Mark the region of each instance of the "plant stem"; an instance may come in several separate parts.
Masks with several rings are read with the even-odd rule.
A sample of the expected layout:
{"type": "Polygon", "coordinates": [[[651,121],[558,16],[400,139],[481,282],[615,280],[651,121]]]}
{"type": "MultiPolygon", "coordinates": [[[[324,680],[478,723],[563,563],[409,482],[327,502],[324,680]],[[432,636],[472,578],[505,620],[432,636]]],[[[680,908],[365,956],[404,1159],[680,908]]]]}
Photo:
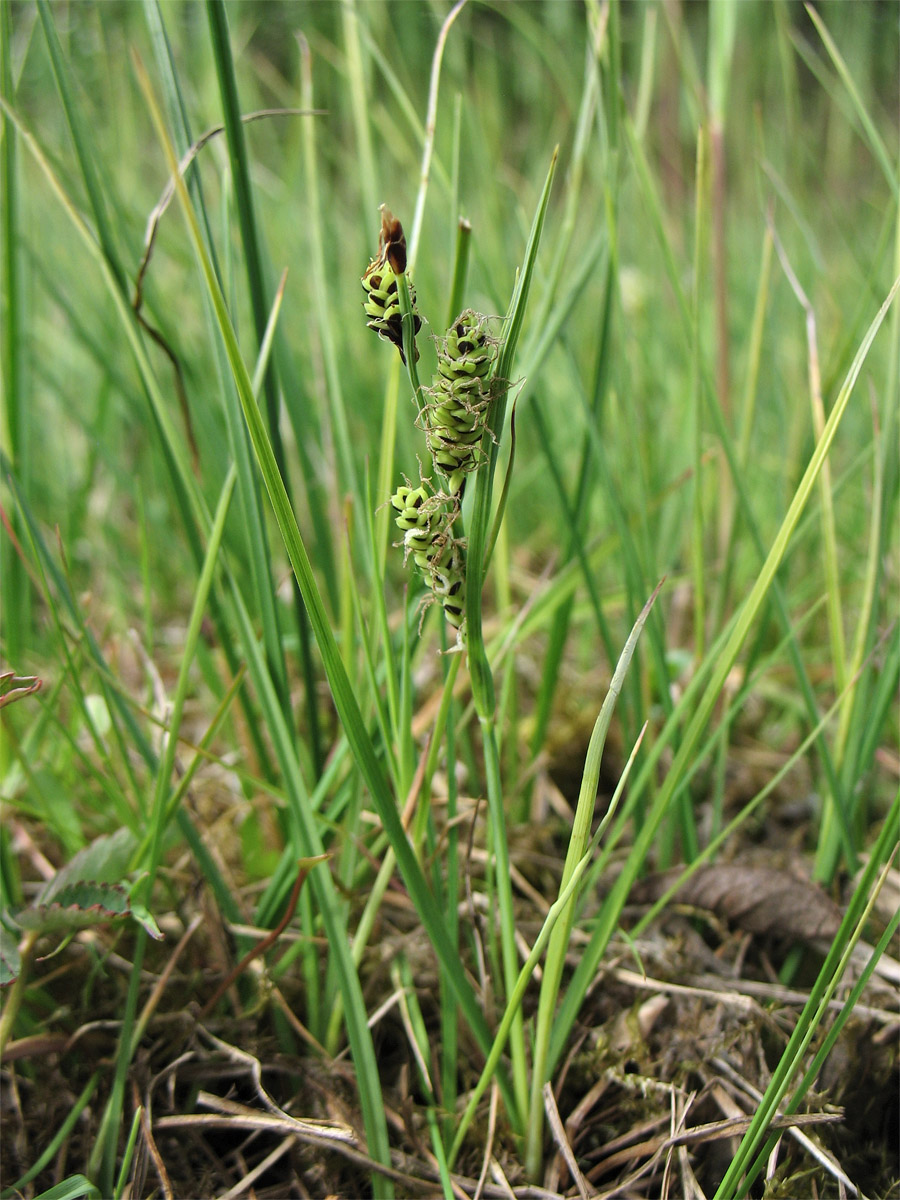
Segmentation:
{"type": "MultiPolygon", "coordinates": [[[[489,817],[496,867],[495,880],[499,905],[501,948],[504,979],[504,998],[510,998],[518,976],[518,963],[515,939],[515,923],[500,765],[493,713],[484,713],[478,712],[482,735],[489,817]]],[[[528,1090],[523,1016],[519,1010],[514,1017],[510,1037],[510,1043],[513,1073],[513,1086],[518,1112],[510,1115],[513,1125],[520,1127],[527,1110],[528,1090]]],[[[485,656],[483,663],[493,696],[493,686],[490,670],[485,656]]]]}
{"type": "Polygon", "coordinates": [[[35,931],[29,931],[25,936],[20,951],[20,962],[19,971],[8,997],[0,1019],[0,1055],[5,1048],[11,1035],[16,1016],[19,1010],[25,992],[26,982],[30,969],[33,952],[39,934],[35,931]]]}

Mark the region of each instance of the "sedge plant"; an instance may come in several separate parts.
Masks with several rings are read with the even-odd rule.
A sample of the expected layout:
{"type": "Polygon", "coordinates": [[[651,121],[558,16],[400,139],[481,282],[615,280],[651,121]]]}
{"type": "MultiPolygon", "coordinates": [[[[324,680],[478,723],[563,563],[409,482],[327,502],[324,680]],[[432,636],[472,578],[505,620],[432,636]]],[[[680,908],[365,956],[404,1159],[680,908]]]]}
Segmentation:
{"type": "MultiPolygon", "coordinates": [[[[846,914],[732,1166],[711,1185],[723,1199],[755,1188],[770,1159],[771,1120],[794,1113],[862,992],[862,979],[830,1028],[836,993],[894,848],[897,811],[880,782],[891,769],[900,647],[889,625],[896,539],[900,230],[896,163],[877,88],[881,57],[860,52],[879,20],[872,5],[798,24],[788,6],[719,5],[710,19],[705,70],[695,54],[704,11],[621,3],[550,6],[545,24],[531,5],[419,7],[353,1],[310,9],[301,38],[269,38],[290,5],[192,7],[208,34],[209,63],[180,34],[180,11],[153,1],[98,10],[65,28],[58,7],[43,1],[0,9],[2,344],[3,661],[45,687],[3,708],[0,965],[9,988],[0,1041],[18,1053],[62,1020],[55,971],[87,947],[109,944],[134,967],[116,995],[108,1054],[68,1084],[69,1105],[6,1188],[44,1187],[55,1162],[69,1162],[65,1195],[119,1195],[138,1188],[144,1113],[130,1088],[183,949],[169,930],[203,943],[180,882],[187,872],[216,911],[238,971],[259,943],[266,952],[222,999],[198,949],[199,1022],[236,1020],[272,1038],[284,1058],[348,1056],[372,1194],[399,1194],[392,1085],[378,1050],[402,1036],[434,1170],[424,1188],[475,1192],[459,1175],[494,1144],[539,1184],[546,1164],[545,1107],[567,1119],[572,1073],[559,1083],[575,1031],[608,1001],[597,985],[634,882],[653,862],[691,869],[730,850],[752,816],[762,828],[790,767],[808,770],[824,808],[807,825],[819,879],[832,883],[861,864],[846,914]],[[532,790],[561,733],[589,753],[563,846],[531,821],[532,790]],[[602,748],[617,696],[624,748],[648,733],[600,831],[592,831],[602,748]],[[747,728],[785,759],[735,817],[728,775],[747,728]],[[520,895],[522,839],[546,836],[554,858],[537,923],[520,895]],[[566,702],[600,708],[599,657],[614,679],[594,730],[567,730],[566,702]],[[413,214],[407,232],[383,210],[380,244],[359,288],[380,197],[413,214]],[[154,210],[158,236],[138,266],[143,220],[168,175],[173,206],[154,210]],[[216,823],[197,800],[210,774],[230,782],[216,823]],[[22,831],[60,868],[35,887],[22,831]],[[555,142],[566,147],[535,198],[519,202],[555,142]],[[396,901],[413,936],[386,967],[396,901]],[[85,48],[98,30],[113,50],[101,77],[85,48]],[[122,644],[139,646],[142,684],[122,669],[122,644]],[[814,106],[829,143],[821,155],[804,117],[814,106]],[[414,956],[425,947],[436,994],[425,993],[414,956]],[[92,1140],[81,1164],[69,1138],[89,1121],[92,1140]],[[45,963],[37,939],[76,939],[45,963]],[[664,603],[643,606],[665,574],[664,603]]],[[[896,927],[890,923],[865,962],[865,979],[896,927]]],[[[117,978],[101,959],[84,990],[117,978]]]]}
{"type": "MultiPolygon", "coordinates": [[[[456,637],[456,650],[467,654],[474,703],[481,730],[498,907],[503,975],[501,991],[508,1001],[506,1026],[496,1037],[480,1087],[483,1091],[508,1036],[513,1070],[513,1125],[526,1133],[528,1172],[535,1177],[540,1169],[543,1122],[542,1102],[550,1035],[562,983],[562,968],[573,925],[578,882],[589,860],[590,836],[604,741],[631,658],[657,592],[650,597],[621,656],[591,740],[557,905],[526,967],[518,972],[511,888],[509,884],[506,811],[496,733],[496,703],[492,669],[483,638],[481,598],[485,573],[503,512],[506,484],[488,536],[495,465],[513,363],[558,156],[554,154],[499,344],[489,336],[487,316],[464,309],[438,341],[437,368],[432,387],[423,387],[418,375],[419,350],[414,341],[422,323],[407,270],[406,242],[401,223],[383,206],[378,251],[362,278],[368,327],[396,347],[406,368],[438,486],[421,466],[418,484],[403,483],[390,498],[404,553],[424,579],[430,593],[425,604],[437,602],[456,637]],[[529,1072],[520,1002],[542,946],[549,943],[537,1020],[537,1036],[529,1072]],[[470,538],[461,537],[461,500],[470,475],[475,489],[470,538]]],[[[450,1159],[454,1160],[480,1093],[477,1089],[453,1143],[450,1159]]]]}

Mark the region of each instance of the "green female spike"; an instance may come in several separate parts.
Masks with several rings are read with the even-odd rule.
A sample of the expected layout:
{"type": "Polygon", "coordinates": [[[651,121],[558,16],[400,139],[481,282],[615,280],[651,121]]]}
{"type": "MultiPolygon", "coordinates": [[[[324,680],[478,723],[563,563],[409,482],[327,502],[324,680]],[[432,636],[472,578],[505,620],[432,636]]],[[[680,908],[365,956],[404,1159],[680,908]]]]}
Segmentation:
{"type": "Polygon", "coordinates": [[[476,468],[480,460],[480,446],[492,395],[487,379],[493,363],[494,345],[488,334],[488,318],[467,308],[454,322],[446,337],[438,342],[438,369],[429,392],[430,402],[425,408],[424,417],[427,444],[437,469],[447,478],[450,492],[455,495],[460,492],[466,475],[476,468]]]}

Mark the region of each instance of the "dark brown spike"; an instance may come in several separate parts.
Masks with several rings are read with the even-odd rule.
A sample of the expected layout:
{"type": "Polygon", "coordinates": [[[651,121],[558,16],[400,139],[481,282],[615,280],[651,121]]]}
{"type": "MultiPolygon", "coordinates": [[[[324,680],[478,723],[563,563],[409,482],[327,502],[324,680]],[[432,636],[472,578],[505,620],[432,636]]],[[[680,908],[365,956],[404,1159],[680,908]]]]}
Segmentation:
{"type": "Polygon", "coordinates": [[[401,222],[396,218],[386,206],[381,205],[382,224],[379,245],[382,261],[387,260],[396,276],[405,274],[407,263],[407,248],[405,236],[401,222]]]}

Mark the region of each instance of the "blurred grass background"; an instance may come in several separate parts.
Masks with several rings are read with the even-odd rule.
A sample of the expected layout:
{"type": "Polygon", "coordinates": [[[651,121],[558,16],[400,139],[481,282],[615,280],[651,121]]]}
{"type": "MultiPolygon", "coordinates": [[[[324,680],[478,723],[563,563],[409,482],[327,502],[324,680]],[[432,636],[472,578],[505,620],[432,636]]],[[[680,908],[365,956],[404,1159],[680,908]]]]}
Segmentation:
{"type": "MultiPolygon", "coordinates": [[[[774,199],[777,229],[817,311],[826,396],[846,368],[865,319],[890,285],[890,195],[802,6],[742,4],[728,87],[727,195],[730,397],[739,404],[768,203],[774,199]]],[[[139,481],[154,525],[167,519],[165,493],[125,349],[108,303],[84,282],[85,263],[54,200],[25,163],[20,187],[23,285],[30,347],[23,430],[37,450],[30,459],[34,500],[42,519],[59,524],[78,582],[109,589],[112,609],[135,615],[132,585],[139,481]]],[[[375,180],[362,176],[353,123],[339,5],[229,6],[244,111],[298,105],[299,31],[314,55],[320,182],[330,301],[341,318],[342,374],[359,470],[379,444],[384,355],[358,318],[359,274],[373,251],[378,202],[386,201],[409,222],[418,184],[418,128],[424,118],[431,51],[441,13],[428,4],[365,5],[358,11],[364,39],[387,58],[389,80],[370,59],[367,100],[375,180]]],[[[457,213],[449,211],[448,176],[456,92],[462,102],[461,210],[475,228],[471,303],[500,313],[550,152],[560,142],[565,170],[582,89],[585,16],[581,5],[547,4],[467,7],[459,17],[445,54],[434,171],[416,275],[421,310],[442,319],[457,213]]],[[[650,513],[648,499],[660,495],[688,468],[689,358],[664,266],[631,170],[623,170],[618,228],[621,303],[603,431],[625,510],[645,513],[649,575],[683,567],[686,490],[650,513]]],[[[136,274],[146,221],[167,180],[128,61],[132,47],[151,59],[146,20],[139,5],[67,6],[55,13],[104,182],[122,262],[136,274]]],[[[641,52],[653,23],[656,63],[645,140],[663,200],[667,235],[687,285],[692,253],[694,163],[700,101],[683,82],[691,58],[701,88],[707,8],[622,8],[623,74],[627,105],[636,104],[641,52]]],[[[310,312],[309,238],[299,117],[279,117],[247,126],[256,205],[272,274],[288,267],[283,336],[301,392],[284,398],[288,412],[304,409],[321,445],[323,367],[310,312]]],[[[785,281],[776,278],[768,303],[752,440],[753,489],[760,520],[770,526],[790,494],[811,442],[802,315],[785,281]]],[[[192,420],[208,463],[201,478],[213,493],[225,450],[200,306],[182,282],[189,257],[179,221],[164,217],[146,294],[148,312],[185,364],[192,420]]],[[[589,387],[601,280],[587,283],[540,378],[534,379],[561,464],[576,462],[583,414],[570,378],[573,370],[589,387]]],[[[888,145],[897,35],[889,5],[832,5],[821,10],[888,145]]],[[[17,107],[83,202],[72,147],[30,6],[12,4],[17,107]]],[[[520,452],[509,519],[510,542],[544,556],[556,544],[559,514],[532,422],[519,421],[520,452]]],[[[196,136],[219,122],[221,110],[202,10],[188,4],[162,6],[196,136]]],[[[585,184],[565,273],[571,273],[604,224],[604,156],[595,148],[584,157],[585,184]]],[[[235,251],[234,232],[222,238],[229,188],[221,137],[200,154],[202,182],[222,255],[235,251]]],[[[164,614],[186,573],[176,539],[150,548],[154,602],[164,614]]],[[[842,542],[849,553],[866,538],[865,472],[858,471],[842,501],[842,542]]],[[[834,456],[836,476],[871,442],[870,410],[855,403],[834,456]]],[[[234,322],[246,337],[252,327],[243,280],[235,271],[234,322]]],[[[609,526],[597,488],[591,525],[609,526]]],[[[415,436],[403,421],[400,433],[407,465],[415,436]]],[[[317,467],[328,481],[328,457],[317,452],[317,467]]]]}
{"type": "MultiPolygon", "coordinates": [[[[430,175],[415,259],[423,379],[434,369],[430,335],[444,332],[459,217],[474,231],[465,304],[500,318],[505,310],[554,147],[560,156],[517,367],[516,454],[505,526],[484,594],[490,646],[513,642],[516,657],[496,661],[511,838],[532,820],[524,776],[535,756],[581,759],[619,648],[655,584],[668,577],[620,701],[614,774],[646,718],[652,723],[643,755],[674,710],[673,750],[691,712],[678,706],[751,589],[819,438],[806,318],[786,266],[807,294],[814,328],[824,424],[865,334],[898,272],[898,11],[890,3],[590,4],[536,2],[463,6],[445,42],[430,175]]],[[[149,743],[158,735],[146,713],[175,682],[200,573],[189,506],[180,495],[115,301],[22,135],[31,132],[75,210],[83,212],[123,295],[132,297],[148,221],[169,175],[135,72],[140,59],[167,105],[180,150],[223,121],[223,17],[242,111],[315,108],[317,115],[273,114],[244,125],[250,201],[225,136],[211,137],[188,174],[246,363],[253,364],[281,271],[288,270],[264,405],[273,442],[280,435],[294,509],[345,664],[370,727],[377,723],[377,688],[396,675],[407,732],[379,743],[401,806],[412,769],[412,716],[440,686],[439,619],[428,613],[420,637],[399,554],[387,553],[385,632],[370,686],[353,611],[354,590],[377,638],[386,522],[367,545],[368,516],[388,498],[373,492],[395,434],[393,477],[416,474],[423,443],[401,378],[396,429],[384,423],[395,353],[365,329],[359,278],[375,251],[381,202],[414,228],[434,45],[449,7],[430,3],[196,3],[3,5],[3,96],[22,126],[3,116],[3,664],[45,678],[40,709],[8,709],[0,764],[7,814],[32,830],[53,862],[123,824],[140,833],[154,783],[104,689],[122,692],[149,743]],[[79,618],[62,606],[33,533],[65,572],[79,618]],[[260,278],[248,281],[247,219],[259,238],[260,278]],[[110,668],[105,678],[84,648],[89,628],[110,668]]],[[[823,490],[815,490],[777,577],[783,600],[765,604],[750,633],[715,749],[663,825],[649,863],[691,860],[740,804],[732,776],[759,752],[759,787],[850,684],[849,702],[800,775],[803,844],[825,885],[855,870],[897,791],[898,337],[897,305],[870,351],[831,452],[823,490]]],[[[232,388],[183,221],[174,204],[163,216],[144,282],[144,316],[170,347],[184,376],[185,411],[168,357],[148,339],[151,367],[200,493],[214,510],[236,445],[223,397],[232,388]]],[[[291,591],[290,568],[265,504],[255,509],[241,483],[224,529],[224,550],[268,660],[311,789],[341,737],[320,664],[291,591]]],[[[234,809],[210,792],[193,821],[246,919],[292,838],[279,814],[284,776],[252,686],[217,735],[215,759],[237,772],[238,846],[230,841],[234,809]]],[[[247,650],[229,614],[200,639],[187,712],[189,744],[202,736],[247,650]]],[[[367,804],[360,778],[339,763],[322,838],[340,853],[367,804]]],[[[458,753],[477,796],[480,759],[463,724],[458,753]]],[[[11,824],[3,848],[8,895],[25,894],[11,848],[11,824]]],[[[340,873],[361,894],[372,879],[357,853],[340,873]]],[[[326,1024],[308,956],[309,1008],[326,1024]]],[[[289,888],[270,889],[268,923],[289,888]]]]}

